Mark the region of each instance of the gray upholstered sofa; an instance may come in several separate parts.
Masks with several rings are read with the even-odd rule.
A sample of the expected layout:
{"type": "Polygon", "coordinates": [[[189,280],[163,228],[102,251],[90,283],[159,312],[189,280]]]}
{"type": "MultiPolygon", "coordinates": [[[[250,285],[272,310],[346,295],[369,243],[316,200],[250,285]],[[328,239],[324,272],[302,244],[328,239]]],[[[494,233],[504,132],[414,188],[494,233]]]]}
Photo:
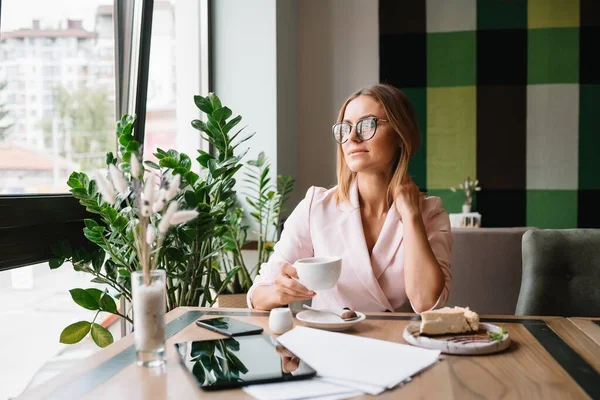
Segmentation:
{"type": "Polygon", "coordinates": [[[526,233],[523,238],[523,277],[516,314],[521,315],[550,315],[592,317],[600,317],[600,229],[566,229],[564,230],[537,230],[526,233]]]}
{"type": "Polygon", "coordinates": [[[452,258],[451,269],[453,278],[447,306],[468,306],[479,314],[515,314],[521,284],[522,272],[522,237],[525,232],[533,228],[521,227],[517,228],[452,228],[454,242],[452,250],[452,258]]]}

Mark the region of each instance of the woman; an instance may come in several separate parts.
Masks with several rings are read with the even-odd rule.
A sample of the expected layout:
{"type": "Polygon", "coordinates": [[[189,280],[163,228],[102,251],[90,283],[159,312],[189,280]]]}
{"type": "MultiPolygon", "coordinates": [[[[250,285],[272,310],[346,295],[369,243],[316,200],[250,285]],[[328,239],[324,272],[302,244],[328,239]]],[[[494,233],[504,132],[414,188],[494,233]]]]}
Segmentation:
{"type": "Polygon", "coordinates": [[[313,306],[320,308],[349,308],[362,311],[411,311],[419,312],[443,306],[448,297],[451,278],[450,261],[452,239],[448,214],[443,209],[441,199],[422,195],[408,174],[409,159],[417,152],[420,142],[420,135],[414,110],[406,96],[393,86],[380,84],[359,91],[346,100],[339,113],[338,123],[333,126],[333,136],[338,143],[337,186],[330,190],[312,187],[287,220],[281,237],[269,261],[261,266],[261,270],[248,294],[248,307],[268,310],[296,301],[312,299],[313,306]],[[316,293],[309,290],[293,279],[298,276],[292,264],[299,259],[314,256],[342,256],[342,273],[334,288],[316,293]]]}

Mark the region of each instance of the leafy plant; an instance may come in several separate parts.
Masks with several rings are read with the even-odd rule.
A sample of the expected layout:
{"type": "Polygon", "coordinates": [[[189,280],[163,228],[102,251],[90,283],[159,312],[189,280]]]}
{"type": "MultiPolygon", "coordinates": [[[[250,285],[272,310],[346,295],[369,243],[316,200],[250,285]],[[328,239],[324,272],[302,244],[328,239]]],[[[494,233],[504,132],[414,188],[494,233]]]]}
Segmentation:
{"type": "Polygon", "coordinates": [[[262,263],[266,262],[272,253],[277,240],[281,224],[280,220],[284,205],[293,190],[294,182],[291,176],[278,175],[276,186],[271,183],[270,172],[270,166],[264,152],[260,152],[256,160],[247,161],[248,168],[245,174],[246,192],[246,201],[251,206],[250,215],[255,222],[257,227],[256,233],[258,254],[257,262],[250,270],[246,265],[241,252],[242,247],[247,243],[249,226],[245,225],[243,209],[238,205],[232,211],[229,218],[228,232],[222,237],[223,247],[220,257],[220,262],[223,270],[227,273],[236,267],[240,267],[237,274],[235,274],[227,287],[227,293],[246,293],[252,285],[252,277],[256,274],[262,263]]]}
{"type": "MultiPolygon", "coordinates": [[[[232,110],[223,106],[216,95],[210,93],[207,97],[195,96],[194,100],[197,107],[206,114],[207,121],[194,120],[191,125],[202,132],[202,137],[216,149],[214,155],[200,150],[197,159],[201,167],[201,174],[194,173],[189,155],[172,150],[157,149],[156,156],[158,163],[145,162],[146,174],[155,174],[161,177],[161,190],[168,190],[166,185],[178,175],[177,185],[179,190],[172,201],[198,211],[197,217],[193,222],[176,226],[165,234],[160,249],[155,249],[153,255],[156,265],[167,272],[167,311],[179,306],[211,306],[240,270],[240,265],[233,266],[223,277],[217,260],[225,245],[220,238],[230,232],[230,212],[235,206],[236,197],[234,176],[242,166],[241,160],[245,152],[236,155],[239,146],[254,135],[241,136],[243,128],[231,133],[241,120],[240,116],[232,117],[232,110]]],[[[107,284],[116,292],[114,298],[124,297],[131,302],[131,272],[141,269],[136,251],[134,230],[136,226],[137,204],[134,198],[134,191],[129,190],[116,196],[114,203],[103,202],[98,191],[97,182],[81,172],[73,172],[68,181],[71,192],[90,213],[96,214],[97,218],[85,220],[84,236],[97,247],[92,251],[81,249],[74,250],[65,242],[51,247],[55,256],[50,261],[50,268],[58,268],[66,261],[71,261],[75,270],[87,272],[94,276],[92,282],[107,284]]],[[[119,165],[119,170],[127,172],[129,178],[137,160],[133,155],[141,153],[140,145],[133,137],[134,117],[126,115],[117,124],[118,152],[116,157],[111,153],[107,154],[106,165],[119,165]]],[[[81,324],[71,328],[60,338],[67,343],[75,343],[88,334],[81,324]]],[[[130,320],[126,310],[100,309],[130,320]]],[[[110,296],[106,291],[102,298],[110,296]]],[[[90,328],[93,337],[95,329],[90,328]]]]}
{"type": "Polygon", "coordinates": [[[248,189],[252,190],[246,195],[246,200],[252,208],[251,215],[258,225],[258,263],[260,264],[267,261],[273,250],[274,242],[277,241],[280,224],[280,217],[284,204],[288,199],[293,189],[294,181],[290,176],[278,176],[277,181],[277,185],[273,186],[270,181],[270,165],[267,161],[265,154],[261,152],[256,160],[247,161],[249,165],[255,168],[247,172],[245,181],[251,185],[248,189]]]}
{"type": "Polygon", "coordinates": [[[90,333],[93,340],[99,347],[105,347],[113,342],[112,334],[102,326],[94,322],[101,311],[112,313],[132,322],[130,318],[118,312],[116,304],[113,298],[105,292],[95,288],[85,289],[76,288],[69,291],[73,300],[82,307],[97,312],[91,322],[85,321],[80,321],[67,326],[62,332],[60,336],[60,342],[68,344],[77,343],[90,333]]]}

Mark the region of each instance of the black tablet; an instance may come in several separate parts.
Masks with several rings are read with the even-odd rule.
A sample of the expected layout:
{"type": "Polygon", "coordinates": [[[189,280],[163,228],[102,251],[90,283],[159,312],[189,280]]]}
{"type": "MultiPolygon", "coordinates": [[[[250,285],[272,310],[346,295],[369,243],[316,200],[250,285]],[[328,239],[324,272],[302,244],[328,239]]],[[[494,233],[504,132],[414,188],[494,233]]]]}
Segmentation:
{"type": "Polygon", "coordinates": [[[203,390],[216,390],[243,386],[253,384],[296,380],[310,378],[317,374],[313,369],[267,335],[252,335],[216,340],[185,342],[175,344],[184,366],[192,375],[203,390]]]}
{"type": "Polygon", "coordinates": [[[201,327],[211,330],[230,337],[236,336],[255,335],[263,332],[263,328],[253,325],[228,317],[218,317],[209,319],[197,320],[196,324],[201,327]]]}

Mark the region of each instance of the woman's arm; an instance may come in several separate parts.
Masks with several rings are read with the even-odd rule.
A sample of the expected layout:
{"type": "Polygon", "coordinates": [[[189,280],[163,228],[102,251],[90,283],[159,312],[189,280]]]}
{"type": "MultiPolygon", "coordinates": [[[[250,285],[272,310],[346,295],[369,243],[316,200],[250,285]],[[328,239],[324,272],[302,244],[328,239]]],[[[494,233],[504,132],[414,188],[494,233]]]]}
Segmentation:
{"type": "Polygon", "coordinates": [[[419,313],[433,308],[446,301],[448,295],[450,276],[449,265],[451,238],[448,215],[443,209],[439,200],[432,200],[437,202],[432,212],[425,216],[427,223],[427,228],[420,207],[420,195],[418,189],[411,181],[410,184],[404,185],[397,198],[396,205],[403,221],[404,261],[404,272],[406,293],[415,312],[419,313]],[[438,250],[436,255],[433,248],[438,250]]]}

